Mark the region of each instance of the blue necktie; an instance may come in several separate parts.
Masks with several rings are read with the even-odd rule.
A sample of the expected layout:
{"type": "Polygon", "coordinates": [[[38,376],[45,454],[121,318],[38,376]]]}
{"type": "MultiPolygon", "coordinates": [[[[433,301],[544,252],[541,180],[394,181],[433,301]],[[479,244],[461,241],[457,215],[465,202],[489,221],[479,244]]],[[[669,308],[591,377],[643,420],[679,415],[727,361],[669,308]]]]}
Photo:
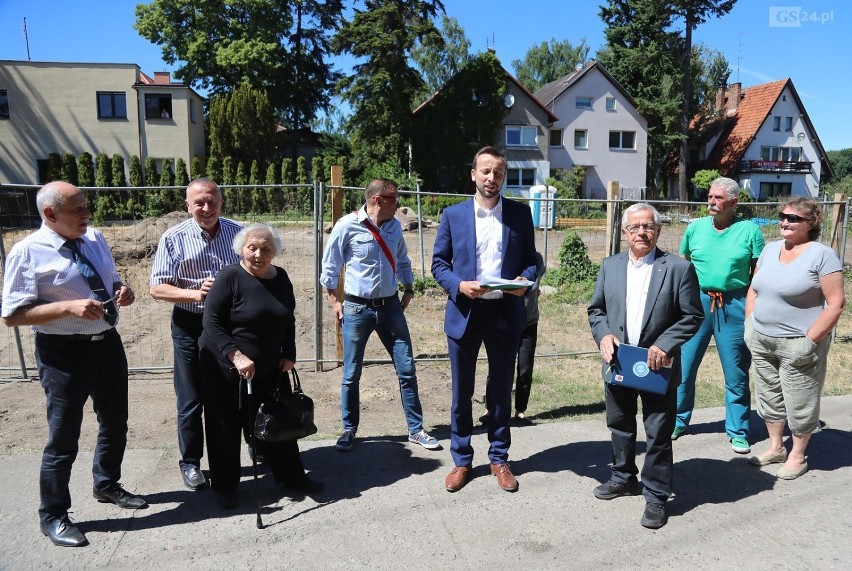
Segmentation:
{"type": "Polygon", "coordinates": [[[105,286],[100,276],[88,258],[81,252],[79,243],[82,240],[69,240],[64,243],[73,253],[75,263],[83,276],[85,277],[97,300],[104,302],[104,319],[109,325],[114,326],[117,320],[117,308],[114,302],[107,293],[105,286]]]}

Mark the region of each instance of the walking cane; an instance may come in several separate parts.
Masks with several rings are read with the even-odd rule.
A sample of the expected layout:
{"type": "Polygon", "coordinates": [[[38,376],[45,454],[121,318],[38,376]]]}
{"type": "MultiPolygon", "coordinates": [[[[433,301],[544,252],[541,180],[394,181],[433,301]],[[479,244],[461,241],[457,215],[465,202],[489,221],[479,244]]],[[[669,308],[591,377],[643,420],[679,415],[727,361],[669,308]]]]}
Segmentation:
{"type": "Polygon", "coordinates": [[[254,420],[256,413],[253,403],[252,390],[252,381],[250,378],[243,376],[246,382],[248,399],[249,415],[249,429],[251,437],[252,459],[257,511],[257,518],[256,525],[258,529],[263,529],[263,523],[261,517],[261,508],[259,487],[256,457],[257,451],[255,439],[255,431],[254,420]]]}

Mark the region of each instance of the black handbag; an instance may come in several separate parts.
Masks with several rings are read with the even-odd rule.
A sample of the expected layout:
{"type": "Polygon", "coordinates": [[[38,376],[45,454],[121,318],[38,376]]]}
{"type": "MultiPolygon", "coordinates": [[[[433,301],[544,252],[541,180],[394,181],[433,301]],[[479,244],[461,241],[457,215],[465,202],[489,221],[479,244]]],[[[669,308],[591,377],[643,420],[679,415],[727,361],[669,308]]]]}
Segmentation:
{"type": "Polygon", "coordinates": [[[279,384],[264,402],[259,406],[255,421],[255,437],[263,441],[276,443],[296,440],[316,433],[318,429],[314,423],[314,401],[303,393],[298,374],[295,369],[291,369],[293,384],[292,392],[284,392],[280,383],[291,383],[286,373],[282,372],[279,384]]]}

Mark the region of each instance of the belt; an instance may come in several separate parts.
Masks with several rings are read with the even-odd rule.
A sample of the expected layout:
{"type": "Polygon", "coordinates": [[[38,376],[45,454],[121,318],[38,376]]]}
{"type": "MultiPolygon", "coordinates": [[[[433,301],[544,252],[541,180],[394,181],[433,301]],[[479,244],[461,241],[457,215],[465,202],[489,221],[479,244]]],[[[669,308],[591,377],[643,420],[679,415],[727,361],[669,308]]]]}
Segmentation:
{"type": "Polygon", "coordinates": [[[53,334],[39,333],[39,335],[43,335],[52,340],[74,341],[97,342],[102,340],[117,333],[116,328],[112,328],[97,334],[67,334],[69,335],[53,334]]]}
{"type": "Polygon", "coordinates": [[[371,307],[379,307],[383,306],[391,300],[394,299],[398,299],[396,294],[391,296],[369,299],[371,298],[365,298],[349,294],[345,294],[345,300],[354,303],[371,307]]]}

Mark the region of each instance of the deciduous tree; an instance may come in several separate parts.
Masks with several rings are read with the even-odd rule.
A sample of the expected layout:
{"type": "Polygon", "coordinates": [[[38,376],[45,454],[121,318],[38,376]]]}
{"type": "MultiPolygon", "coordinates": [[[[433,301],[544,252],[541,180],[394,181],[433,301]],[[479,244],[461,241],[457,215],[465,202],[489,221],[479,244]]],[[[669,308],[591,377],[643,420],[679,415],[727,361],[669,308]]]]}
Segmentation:
{"type": "Polygon", "coordinates": [[[588,60],[589,48],[584,37],[577,46],[573,46],[569,40],[558,41],[553,37],[549,42],[543,42],[530,48],[522,60],[513,60],[512,65],[515,72],[515,76],[521,84],[534,93],[547,84],[574,71],[576,66],[585,64],[588,60]]]}
{"type": "Polygon", "coordinates": [[[343,0],[206,0],[202,2],[191,0],[154,0],[149,4],[137,4],[135,28],[141,36],[160,46],[165,62],[178,66],[173,75],[178,79],[215,94],[229,93],[234,87],[244,83],[269,91],[273,108],[278,112],[283,123],[297,127],[316,117],[317,111],[326,107],[338,76],[328,58],[330,37],[341,23],[343,0]]]}

